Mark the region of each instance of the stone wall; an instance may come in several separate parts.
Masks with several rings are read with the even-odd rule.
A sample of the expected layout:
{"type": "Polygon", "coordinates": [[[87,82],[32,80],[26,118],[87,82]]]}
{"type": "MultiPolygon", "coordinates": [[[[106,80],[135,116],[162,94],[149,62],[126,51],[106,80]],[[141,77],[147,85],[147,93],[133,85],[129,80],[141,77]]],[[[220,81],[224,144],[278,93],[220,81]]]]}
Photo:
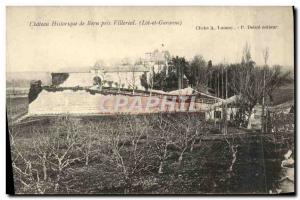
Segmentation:
{"type": "Polygon", "coordinates": [[[106,95],[97,93],[93,94],[85,90],[81,90],[75,91],[71,90],[55,91],[57,92],[43,90],[34,101],[29,104],[29,108],[28,115],[45,115],[68,114],[103,114],[116,114],[120,113],[125,114],[153,113],[158,112],[172,112],[189,111],[191,104],[187,101],[182,103],[178,101],[178,99],[173,100],[166,98],[167,96],[163,95],[155,97],[159,99],[155,104],[150,100],[149,96],[134,96],[118,94],[119,95],[106,95]]]}
{"type": "Polygon", "coordinates": [[[134,85],[136,89],[140,89],[144,90],[144,88],[141,84],[140,77],[145,73],[143,72],[111,72],[102,73],[97,74],[89,72],[78,72],[74,73],[67,73],[69,74],[67,78],[62,82],[58,85],[61,87],[74,87],[78,86],[85,87],[89,87],[93,86],[94,82],[94,77],[99,76],[101,79],[101,81],[105,81],[104,87],[119,87],[120,84],[120,88],[132,89],[133,84],[134,85]]]}

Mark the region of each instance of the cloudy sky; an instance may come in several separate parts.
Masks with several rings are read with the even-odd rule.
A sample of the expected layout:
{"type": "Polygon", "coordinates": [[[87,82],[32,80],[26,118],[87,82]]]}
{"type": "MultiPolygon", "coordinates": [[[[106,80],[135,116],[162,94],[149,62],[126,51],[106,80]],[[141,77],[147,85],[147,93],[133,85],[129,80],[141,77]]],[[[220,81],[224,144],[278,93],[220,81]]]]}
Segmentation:
{"type": "Polygon", "coordinates": [[[125,57],[135,58],[144,57],[146,52],[162,48],[161,43],[173,55],[185,56],[188,60],[197,54],[201,54],[207,60],[211,60],[215,63],[226,62],[226,63],[237,62],[241,61],[242,49],[246,42],[251,46],[252,57],[258,65],[263,63],[262,51],[267,47],[270,53],[269,64],[278,64],[293,67],[294,56],[293,51],[293,14],[292,7],[181,7],[46,7],[7,7],[7,71],[54,71],[61,68],[74,67],[85,67],[92,66],[99,59],[109,64],[125,57]],[[97,22],[110,22],[112,25],[100,26],[51,26],[52,21],[61,22],[86,22],[90,21],[97,22]],[[140,20],[151,21],[177,22],[182,25],[139,25],[140,20]],[[223,26],[232,27],[232,30],[195,30],[205,26],[215,28],[223,26]],[[135,21],[135,25],[113,25],[114,20],[135,21]],[[32,26],[40,22],[49,24],[49,26],[32,26]],[[277,26],[276,29],[262,29],[263,26],[277,26]],[[248,25],[261,27],[258,29],[248,29],[248,25]],[[239,28],[244,25],[244,29],[239,28]]]}

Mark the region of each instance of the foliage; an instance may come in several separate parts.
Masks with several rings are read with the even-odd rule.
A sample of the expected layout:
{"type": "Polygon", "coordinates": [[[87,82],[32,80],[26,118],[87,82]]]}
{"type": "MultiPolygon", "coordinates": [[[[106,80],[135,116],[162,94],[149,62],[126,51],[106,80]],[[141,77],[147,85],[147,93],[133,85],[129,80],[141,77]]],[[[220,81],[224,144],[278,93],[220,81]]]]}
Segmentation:
{"type": "Polygon", "coordinates": [[[165,69],[157,73],[154,73],[153,78],[153,88],[156,89],[168,91],[180,88],[183,88],[184,84],[184,77],[188,70],[188,63],[185,59],[184,57],[179,57],[177,56],[172,58],[168,65],[169,65],[168,69],[165,69]]]}
{"type": "MultiPolygon", "coordinates": [[[[189,62],[183,57],[176,56],[171,59],[167,68],[153,75],[153,89],[168,91],[190,86],[199,91],[207,93],[210,92],[216,96],[225,99],[238,94],[238,100],[235,105],[239,107],[239,113],[235,116],[236,124],[247,126],[253,108],[257,103],[262,104],[263,96],[267,103],[271,106],[274,100],[273,94],[275,90],[284,85],[292,82],[291,73],[290,71],[283,71],[283,67],[278,65],[268,66],[267,63],[269,56],[269,50],[265,49],[263,52],[263,57],[265,62],[265,66],[257,66],[255,62],[252,59],[250,46],[247,42],[243,49],[241,63],[229,64],[225,64],[225,63],[213,65],[211,60],[206,62],[202,55],[197,55],[189,62]]],[[[142,85],[146,85],[145,81],[142,85]]]]}
{"type": "Polygon", "coordinates": [[[147,77],[146,74],[142,74],[140,78],[141,84],[147,91],[150,85],[147,81],[147,77]]]}

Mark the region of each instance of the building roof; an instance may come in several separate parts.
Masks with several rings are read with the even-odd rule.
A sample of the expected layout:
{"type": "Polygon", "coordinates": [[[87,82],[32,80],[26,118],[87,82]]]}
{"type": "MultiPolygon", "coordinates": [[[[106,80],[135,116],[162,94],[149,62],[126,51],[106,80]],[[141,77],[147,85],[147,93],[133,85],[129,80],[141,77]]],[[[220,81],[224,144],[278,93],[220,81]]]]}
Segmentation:
{"type": "Polygon", "coordinates": [[[87,72],[86,73],[90,71],[90,67],[64,67],[66,68],[61,68],[52,72],[53,73],[83,73],[87,72]]]}
{"type": "Polygon", "coordinates": [[[140,65],[117,65],[109,67],[105,67],[104,70],[104,72],[134,72],[132,71],[137,72],[147,72],[149,71],[149,67],[146,65],[138,64],[140,65]]]}
{"type": "Polygon", "coordinates": [[[140,65],[122,65],[106,66],[102,66],[84,67],[74,67],[62,68],[53,72],[54,73],[89,73],[91,69],[92,70],[100,70],[104,72],[133,72],[131,71],[138,72],[148,72],[150,68],[148,65],[138,64],[140,65]]]}
{"type": "Polygon", "coordinates": [[[274,106],[268,107],[268,110],[274,112],[282,111],[286,110],[290,110],[294,105],[294,101],[292,100],[290,101],[288,101],[284,103],[274,106]]]}

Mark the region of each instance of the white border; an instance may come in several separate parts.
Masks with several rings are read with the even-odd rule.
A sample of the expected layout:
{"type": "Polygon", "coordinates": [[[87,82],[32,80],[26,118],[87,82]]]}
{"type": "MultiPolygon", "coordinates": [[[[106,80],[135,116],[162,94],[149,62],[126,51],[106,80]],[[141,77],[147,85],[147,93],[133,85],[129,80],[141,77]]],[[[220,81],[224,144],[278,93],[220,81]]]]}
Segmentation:
{"type": "Polygon", "coordinates": [[[200,2],[196,0],[150,0],[143,1],[133,0],[129,0],[125,1],[119,0],[104,0],[100,1],[92,0],[75,0],[71,1],[67,0],[46,0],[42,1],[38,0],[4,0],[4,5],[123,5],[179,5],[200,5],[205,6],[203,5],[213,6],[217,5],[221,6],[226,5],[241,5],[245,6],[250,5],[262,5],[260,6],[266,5],[270,6],[271,5],[293,5],[298,1],[294,0],[271,0],[273,1],[263,0],[258,1],[252,0],[227,0],[226,2],[221,0],[203,0],[200,2]]]}
{"type": "MultiPolygon", "coordinates": [[[[0,133],[0,156],[2,163],[0,166],[0,199],[5,199],[12,198],[5,194],[6,190],[5,174],[6,164],[6,136],[5,128],[6,124],[5,109],[5,94],[6,89],[5,83],[6,63],[5,59],[7,55],[5,51],[6,47],[5,31],[6,19],[5,12],[6,6],[25,6],[36,5],[45,6],[49,5],[64,6],[79,6],[83,5],[88,6],[113,5],[117,6],[144,5],[157,5],[163,6],[170,5],[177,6],[181,5],[216,6],[249,6],[286,6],[290,6],[294,5],[298,10],[298,19],[299,17],[300,0],[262,0],[258,1],[252,0],[230,0],[226,1],[218,0],[202,0],[201,2],[196,0],[149,0],[145,1],[133,0],[129,0],[125,2],[121,0],[105,0],[100,2],[93,0],[43,0],[45,1],[37,0],[2,0],[0,3],[0,11],[1,15],[0,20],[0,51],[1,49],[0,58],[1,67],[0,65],[0,88],[1,86],[0,95],[0,121],[2,126],[0,133]]],[[[78,196],[79,199],[96,198],[108,198],[108,196],[98,197],[97,196],[87,197],[78,196]]],[[[70,197],[55,197],[46,197],[44,198],[59,199],[65,199],[70,197]]],[[[113,197],[116,198],[146,198],[144,197],[134,197],[113,197]]],[[[163,197],[167,199],[174,198],[179,199],[183,197],[178,196],[176,197],[163,197]]],[[[41,197],[26,197],[26,199],[36,199],[41,197]]],[[[299,134],[297,137],[297,145],[300,145],[299,134]]],[[[297,114],[299,111],[299,102],[297,102],[297,114]]],[[[298,117],[297,121],[298,127],[300,124],[300,120],[298,117]]],[[[297,170],[297,180],[299,180],[299,171],[297,170]]],[[[298,30],[299,24],[299,18],[296,25],[298,30]]],[[[299,91],[299,84],[297,84],[297,94],[299,91]]],[[[297,190],[299,193],[299,183],[297,183],[297,190]]],[[[297,161],[299,161],[299,153],[297,153],[297,161]]],[[[202,199],[212,198],[202,196],[202,199]]],[[[148,197],[150,200],[158,197],[148,197]]],[[[188,197],[193,199],[200,198],[198,197],[188,197]]],[[[297,77],[299,77],[299,70],[297,70],[297,77]]],[[[296,56],[299,58],[299,49],[296,56]]],[[[252,197],[247,197],[247,199],[254,198],[252,197]]],[[[299,43],[299,37],[298,40],[297,47],[299,43]]],[[[227,197],[219,197],[224,199],[227,197]]],[[[231,196],[226,198],[232,198],[231,196]]]]}

